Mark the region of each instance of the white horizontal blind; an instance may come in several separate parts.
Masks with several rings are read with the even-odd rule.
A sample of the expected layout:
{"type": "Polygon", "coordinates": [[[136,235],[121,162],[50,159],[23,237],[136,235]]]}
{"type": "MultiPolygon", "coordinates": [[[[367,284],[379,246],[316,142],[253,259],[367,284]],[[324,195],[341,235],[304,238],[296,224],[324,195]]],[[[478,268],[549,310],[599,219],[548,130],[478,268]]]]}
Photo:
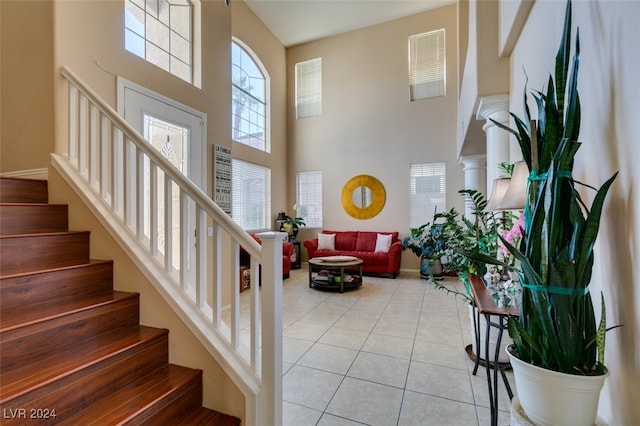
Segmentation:
{"type": "Polygon", "coordinates": [[[445,96],[445,72],[446,66],[445,43],[445,29],[441,29],[433,31],[409,36],[409,74],[410,96],[411,101],[441,96],[445,96]]]}
{"type": "Polygon", "coordinates": [[[423,163],[410,165],[410,228],[416,228],[428,222],[433,223],[433,216],[435,211],[442,212],[446,210],[446,166],[444,162],[436,163],[423,163]]]}
{"type": "Polygon", "coordinates": [[[232,159],[232,197],[233,201],[232,210],[232,218],[245,230],[262,230],[270,228],[270,218],[271,214],[270,205],[271,196],[270,191],[270,169],[259,165],[235,159],[232,159]]]}
{"type": "Polygon", "coordinates": [[[322,228],[323,216],[322,211],[323,207],[322,202],[322,171],[312,171],[310,172],[301,172],[297,174],[297,203],[296,208],[297,212],[297,216],[302,217],[307,227],[312,228],[322,228]]]}
{"type": "Polygon", "coordinates": [[[322,58],[318,58],[295,64],[295,87],[296,117],[298,119],[317,116],[321,115],[322,111],[322,58]]]}

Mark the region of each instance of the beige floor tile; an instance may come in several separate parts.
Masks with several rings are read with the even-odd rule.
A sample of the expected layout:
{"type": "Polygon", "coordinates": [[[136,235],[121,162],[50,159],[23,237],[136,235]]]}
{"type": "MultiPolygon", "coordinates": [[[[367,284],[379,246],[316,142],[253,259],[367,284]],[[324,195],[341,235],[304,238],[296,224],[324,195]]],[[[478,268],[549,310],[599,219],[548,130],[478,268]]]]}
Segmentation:
{"type": "Polygon", "coordinates": [[[312,342],[305,340],[283,337],[283,361],[291,363],[295,363],[310,349],[314,342],[312,342]]]}
{"type": "Polygon", "coordinates": [[[369,332],[355,329],[343,328],[337,326],[333,326],[320,338],[319,342],[322,343],[356,350],[360,350],[369,335],[369,332]]]}
{"type": "Polygon", "coordinates": [[[450,399],[456,401],[473,404],[474,402],[468,371],[461,370],[429,364],[425,364],[411,361],[407,382],[406,389],[434,396],[450,399]]]}
{"type": "Polygon", "coordinates": [[[325,324],[321,324],[305,321],[297,321],[292,324],[283,331],[283,336],[286,337],[315,342],[329,329],[329,325],[325,324]]]}
{"type": "Polygon", "coordinates": [[[362,314],[355,314],[351,311],[343,315],[334,325],[336,327],[355,330],[363,331],[368,333],[372,331],[378,321],[379,315],[373,316],[362,314]]]}
{"type": "Polygon", "coordinates": [[[349,369],[358,353],[356,350],[333,346],[320,343],[315,343],[296,364],[321,370],[344,375],[349,369]]]}
{"type": "Polygon", "coordinates": [[[283,406],[283,426],[291,426],[314,425],[319,421],[322,415],[322,411],[317,410],[284,401],[283,406]]]}
{"type": "MultiPolygon", "coordinates": [[[[300,426],[407,425],[489,425],[488,393],[484,367],[480,366],[476,376],[472,376],[473,363],[465,356],[464,347],[471,342],[467,304],[460,298],[435,288],[412,272],[402,272],[397,279],[366,277],[363,286],[354,291],[342,293],[317,290],[308,288],[308,270],[304,268],[291,272],[291,278],[283,282],[283,358],[284,424],[300,426]]],[[[509,400],[501,383],[499,395],[500,426],[509,424],[509,400]]],[[[248,335],[248,313],[244,298],[241,302],[240,320],[244,327],[242,336],[248,335]]],[[[459,280],[453,278],[443,280],[446,287],[464,290],[459,280]]]]}
{"type": "Polygon", "coordinates": [[[413,341],[412,339],[372,333],[368,338],[362,348],[363,351],[407,359],[410,359],[413,346],[413,341]]]}
{"type": "Polygon", "coordinates": [[[475,406],[471,404],[462,403],[419,393],[406,391],[404,397],[398,426],[424,426],[428,425],[447,426],[476,425],[477,423],[475,406]]]}
{"type": "Polygon", "coordinates": [[[405,386],[409,365],[409,360],[370,353],[364,352],[360,352],[348,372],[347,376],[381,384],[402,388],[405,386]]]}
{"type": "Polygon", "coordinates": [[[329,414],[325,413],[317,424],[317,426],[360,426],[365,425],[365,423],[357,422],[347,419],[329,414]]]}
{"type": "Polygon", "coordinates": [[[461,344],[452,344],[448,342],[435,342],[419,340],[415,340],[412,356],[412,361],[437,365],[464,370],[467,371],[467,356],[461,344]]]}
{"type": "Polygon", "coordinates": [[[471,329],[468,322],[461,325],[455,316],[440,316],[438,317],[426,315],[423,313],[420,318],[416,333],[416,339],[425,341],[438,342],[446,341],[458,345],[464,346],[464,342],[471,341],[470,333],[471,329]]]}
{"type": "Polygon", "coordinates": [[[403,394],[403,390],[397,388],[346,377],[328,406],[326,412],[344,418],[374,426],[387,426],[397,424],[403,394]]]}
{"type": "Polygon", "coordinates": [[[283,378],[283,399],[284,401],[323,411],[332,399],[335,393],[343,379],[343,376],[336,374],[296,365],[289,370],[283,378]]]}
{"type": "MultiPolygon", "coordinates": [[[[481,365],[478,370],[475,376],[471,375],[471,385],[474,396],[475,404],[482,407],[489,407],[488,388],[486,373],[486,368],[481,365]]],[[[498,372],[498,409],[507,411],[510,410],[510,402],[506,388],[500,375],[498,372]]],[[[512,373],[508,373],[507,378],[510,384],[512,390],[515,395],[515,384],[512,373]]],[[[493,370],[491,370],[492,378],[493,381],[493,370]]]]}
{"type": "Polygon", "coordinates": [[[414,339],[416,332],[418,322],[416,318],[412,321],[400,319],[392,319],[388,318],[384,319],[381,318],[377,323],[373,330],[373,333],[403,338],[414,339]]]}
{"type": "MultiPolygon", "coordinates": [[[[478,419],[478,425],[491,425],[491,418],[490,409],[484,407],[476,406],[476,410],[478,419]]],[[[498,426],[509,426],[513,423],[511,423],[510,411],[503,411],[501,406],[498,417],[498,426]]],[[[507,408],[510,410],[510,407],[507,408]]]]}
{"type": "Polygon", "coordinates": [[[328,311],[319,306],[315,308],[301,318],[299,319],[302,321],[311,322],[317,324],[322,324],[330,326],[334,324],[343,314],[342,312],[328,311]]]}

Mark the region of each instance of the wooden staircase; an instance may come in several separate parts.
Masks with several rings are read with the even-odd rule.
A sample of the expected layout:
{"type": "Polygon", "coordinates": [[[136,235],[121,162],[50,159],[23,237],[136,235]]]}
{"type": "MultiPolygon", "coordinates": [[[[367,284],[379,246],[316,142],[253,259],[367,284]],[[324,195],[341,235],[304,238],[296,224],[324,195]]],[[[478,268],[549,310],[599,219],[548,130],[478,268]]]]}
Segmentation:
{"type": "Polygon", "coordinates": [[[33,424],[106,425],[129,424],[178,425],[239,425],[241,420],[202,407],[202,371],[168,364],[168,331],[139,325],[139,294],[113,291],[113,262],[90,260],[89,233],[68,231],[68,206],[48,204],[47,181],[3,178],[0,183],[0,424],[33,424]]]}

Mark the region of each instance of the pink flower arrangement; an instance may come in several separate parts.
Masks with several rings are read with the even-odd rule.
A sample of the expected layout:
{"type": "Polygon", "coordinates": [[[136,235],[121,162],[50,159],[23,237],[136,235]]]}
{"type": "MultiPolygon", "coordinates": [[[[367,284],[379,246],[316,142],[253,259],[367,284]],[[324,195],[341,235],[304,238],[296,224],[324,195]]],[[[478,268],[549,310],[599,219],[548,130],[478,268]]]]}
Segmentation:
{"type": "MultiPolygon", "coordinates": [[[[511,229],[502,231],[502,237],[508,242],[513,245],[517,247],[518,243],[523,236],[522,232],[524,228],[524,213],[521,213],[517,221],[513,223],[511,229]]],[[[499,245],[499,249],[503,254],[508,261],[511,257],[510,253],[501,241],[499,245]]]]}

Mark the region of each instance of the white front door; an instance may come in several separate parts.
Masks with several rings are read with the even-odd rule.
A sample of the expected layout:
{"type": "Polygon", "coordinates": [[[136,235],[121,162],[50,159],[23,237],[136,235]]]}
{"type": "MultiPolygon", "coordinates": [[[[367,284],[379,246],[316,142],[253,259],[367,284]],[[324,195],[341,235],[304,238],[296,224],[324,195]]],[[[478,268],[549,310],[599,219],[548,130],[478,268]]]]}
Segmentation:
{"type": "MultiPolygon", "coordinates": [[[[206,127],[206,118],[204,114],[123,79],[118,78],[118,111],[132,127],[136,130],[171,163],[201,189],[205,190],[206,175],[205,162],[206,145],[205,141],[206,127]]],[[[185,267],[185,277],[192,277],[194,269],[193,261],[195,257],[195,214],[193,206],[189,206],[187,232],[190,250],[181,259],[179,242],[181,225],[180,194],[179,189],[174,186],[172,190],[171,213],[171,237],[173,242],[170,257],[172,272],[179,273],[185,267]]],[[[148,161],[144,166],[143,175],[145,192],[144,203],[144,218],[150,218],[149,210],[151,206],[150,195],[150,174],[148,161]]],[[[163,251],[165,235],[164,230],[165,208],[158,210],[158,237],[161,241],[156,242],[162,257],[166,257],[163,251]]],[[[165,206],[164,195],[164,180],[159,178],[157,190],[158,206],[165,206]]],[[[148,239],[152,234],[150,221],[145,219],[144,234],[148,239]]]]}

